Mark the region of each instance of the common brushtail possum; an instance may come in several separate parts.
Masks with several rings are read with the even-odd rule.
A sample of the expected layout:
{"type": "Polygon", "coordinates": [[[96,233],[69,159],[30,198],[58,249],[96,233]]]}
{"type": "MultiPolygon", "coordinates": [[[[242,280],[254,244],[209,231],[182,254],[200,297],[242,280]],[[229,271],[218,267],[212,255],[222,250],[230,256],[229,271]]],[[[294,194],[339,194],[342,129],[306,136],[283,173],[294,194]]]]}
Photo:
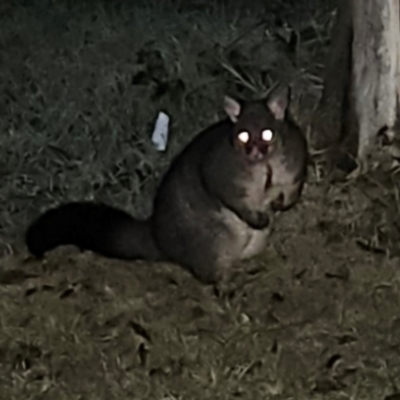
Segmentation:
{"type": "Polygon", "coordinates": [[[26,235],[26,242],[30,253],[40,258],[47,251],[61,245],[74,245],[112,258],[172,262],[181,265],[205,283],[216,283],[227,276],[232,268],[240,261],[256,255],[263,250],[266,243],[271,209],[286,211],[299,201],[307,173],[307,142],[300,130],[287,118],[286,112],[290,97],[289,87],[278,87],[263,100],[244,102],[225,96],[224,105],[227,118],[207,128],[196,136],[175,158],[158,186],[151,217],[141,221],[133,218],[125,212],[106,205],[84,202],[68,203],[47,211],[29,226],[26,235]]]}

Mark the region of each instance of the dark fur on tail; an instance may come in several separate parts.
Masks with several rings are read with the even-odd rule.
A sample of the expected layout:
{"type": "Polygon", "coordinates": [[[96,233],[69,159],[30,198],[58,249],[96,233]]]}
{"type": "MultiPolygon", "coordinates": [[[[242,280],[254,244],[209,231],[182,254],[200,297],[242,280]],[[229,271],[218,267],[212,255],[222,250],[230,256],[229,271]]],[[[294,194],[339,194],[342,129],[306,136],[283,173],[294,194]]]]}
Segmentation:
{"type": "Polygon", "coordinates": [[[82,202],[69,203],[47,211],[31,224],[26,233],[26,243],[30,252],[37,257],[42,257],[44,253],[61,245],[74,245],[83,250],[90,250],[108,257],[122,259],[141,259],[151,261],[159,261],[166,260],[155,244],[151,231],[151,219],[141,221],[133,218],[125,212],[106,205],[82,202]]]}

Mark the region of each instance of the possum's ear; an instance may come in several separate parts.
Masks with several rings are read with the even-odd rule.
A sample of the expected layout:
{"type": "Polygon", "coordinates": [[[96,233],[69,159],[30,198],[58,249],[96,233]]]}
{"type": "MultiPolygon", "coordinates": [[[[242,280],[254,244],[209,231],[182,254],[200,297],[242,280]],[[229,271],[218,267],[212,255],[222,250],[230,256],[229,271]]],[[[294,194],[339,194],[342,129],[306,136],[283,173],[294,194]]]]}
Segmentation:
{"type": "Polygon", "coordinates": [[[240,102],[228,96],[224,96],[224,107],[225,111],[233,123],[237,122],[238,117],[241,111],[241,106],[240,102]]]}
{"type": "Polygon", "coordinates": [[[289,85],[284,87],[279,87],[272,91],[267,98],[267,105],[270,110],[274,116],[276,120],[283,120],[290,101],[290,89],[289,85]]]}

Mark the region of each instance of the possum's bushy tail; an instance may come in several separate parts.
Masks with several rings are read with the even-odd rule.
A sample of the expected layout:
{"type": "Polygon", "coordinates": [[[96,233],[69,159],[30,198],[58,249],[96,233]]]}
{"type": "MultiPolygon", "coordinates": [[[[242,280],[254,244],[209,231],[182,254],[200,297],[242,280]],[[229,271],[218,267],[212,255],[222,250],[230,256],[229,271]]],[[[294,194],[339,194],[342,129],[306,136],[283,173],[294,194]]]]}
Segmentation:
{"type": "Polygon", "coordinates": [[[110,258],[138,260],[159,261],[166,260],[155,244],[151,230],[151,218],[143,221],[135,219],[125,212],[106,205],[86,202],[73,202],[48,210],[29,226],[25,238],[28,249],[33,255],[40,258],[48,251],[62,245],[76,245],[82,250],[89,250],[110,258]]]}

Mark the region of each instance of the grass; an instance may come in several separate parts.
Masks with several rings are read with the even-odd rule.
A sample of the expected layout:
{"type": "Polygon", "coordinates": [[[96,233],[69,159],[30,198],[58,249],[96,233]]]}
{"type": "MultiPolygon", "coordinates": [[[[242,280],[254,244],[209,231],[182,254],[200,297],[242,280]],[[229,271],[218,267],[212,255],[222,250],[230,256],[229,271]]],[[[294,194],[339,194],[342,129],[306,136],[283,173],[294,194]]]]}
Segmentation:
{"type": "Polygon", "coordinates": [[[0,399],[331,399],[396,399],[399,394],[399,250],[398,186],[395,173],[373,173],[354,182],[325,185],[317,180],[312,169],[301,205],[279,217],[264,255],[250,264],[249,282],[224,301],[175,265],[119,262],[68,248],[55,250],[42,262],[29,260],[20,240],[29,221],[48,207],[71,200],[94,199],[116,205],[140,217],[151,213],[151,199],[159,179],[172,158],[192,136],[222,116],[222,97],[226,93],[249,97],[260,96],[277,81],[293,83],[292,115],[305,131],[321,87],[324,60],[333,16],[322,1],[304,2],[275,1],[264,4],[265,14],[238,0],[225,7],[223,2],[77,2],[3,2],[0,9],[0,201],[0,239],[2,255],[0,266],[0,399]],[[159,110],[169,113],[172,123],[167,153],[157,153],[150,144],[150,136],[159,110]],[[285,32],[276,20],[277,15],[302,37],[294,53],[282,38],[285,32]]]}

